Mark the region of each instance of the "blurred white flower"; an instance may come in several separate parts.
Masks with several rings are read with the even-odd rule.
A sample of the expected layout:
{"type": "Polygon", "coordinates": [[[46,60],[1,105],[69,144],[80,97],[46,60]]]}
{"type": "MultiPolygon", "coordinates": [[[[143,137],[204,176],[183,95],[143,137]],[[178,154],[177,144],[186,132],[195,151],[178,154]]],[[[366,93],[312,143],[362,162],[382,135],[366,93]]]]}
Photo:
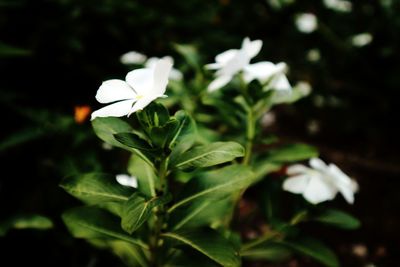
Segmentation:
{"type": "Polygon", "coordinates": [[[271,63],[273,62],[264,61],[253,64],[244,67],[244,80],[248,83],[255,79],[259,80],[263,84],[268,83],[268,88],[275,90],[291,90],[291,86],[285,74],[287,70],[287,66],[285,63],[281,62],[277,64],[271,63]]]}
{"type": "Polygon", "coordinates": [[[124,186],[133,187],[133,188],[137,188],[138,186],[137,178],[136,177],[125,174],[119,174],[115,176],[118,183],[124,186]]]}
{"type": "MultiPolygon", "coordinates": [[[[183,74],[178,70],[174,68],[172,68],[169,75],[169,79],[172,80],[179,81],[183,79],[183,74]]],[[[153,68],[160,58],[156,57],[151,57],[144,64],[146,68],[153,68]]],[[[173,66],[174,62],[174,61],[172,57],[170,56],[165,56],[160,59],[163,59],[169,61],[173,66]]]]}
{"type": "Polygon", "coordinates": [[[131,51],[124,54],[120,57],[120,62],[123,64],[127,65],[138,64],[142,64],[146,61],[147,57],[145,55],[135,51],[131,51]]]}
{"type": "Polygon", "coordinates": [[[352,10],[352,4],[350,1],[340,0],[324,0],[323,2],[325,6],[326,7],[333,10],[340,12],[351,12],[352,10]]]}
{"type": "Polygon", "coordinates": [[[160,97],[166,97],[164,95],[168,82],[168,78],[172,65],[168,60],[160,59],[153,68],[146,68],[133,70],[127,74],[125,81],[116,79],[105,81],[98,90],[96,96],[97,101],[101,103],[108,103],[115,102],[92,113],[91,120],[95,119],[97,117],[119,117],[127,115],[128,116],[133,113],[144,108],[154,100],[160,97]]]}
{"type": "Polygon", "coordinates": [[[320,60],[321,56],[319,49],[313,48],[315,49],[312,49],[308,50],[308,51],[306,55],[307,60],[311,62],[318,62],[320,60]]]}
{"type": "Polygon", "coordinates": [[[269,111],[264,114],[261,119],[261,123],[262,127],[266,128],[272,126],[276,121],[276,116],[274,112],[273,111],[269,111]]]}
{"type": "Polygon", "coordinates": [[[216,70],[215,74],[216,78],[210,83],[208,87],[208,91],[211,92],[217,90],[221,88],[227,84],[232,80],[233,76],[242,71],[245,67],[249,65],[251,59],[255,57],[260,51],[262,46],[262,40],[257,40],[251,41],[247,36],[243,41],[240,49],[231,49],[224,52],[216,56],[215,63],[208,64],[204,67],[211,70],[216,70]]]}
{"type": "Polygon", "coordinates": [[[366,45],[372,42],[373,38],[373,36],[369,33],[362,33],[360,34],[354,35],[351,39],[352,44],[357,47],[361,47],[366,45]]]}
{"type": "Polygon", "coordinates": [[[298,194],[302,194],[307,201],[313,204],[317,204],[325,201],[334,199],[337,193],[340,192],[348,203],[353,204],[354,202],[354,194],[358,189],[358,184],[344,173],[334,164],[327,165],[321,160],[317,158],[312,158],[309,162],[311,168],[300,164],[293,165],[288,168],[287,173],[290,177],[285,180],[283,184],[283,189],[292,193],[298,194]]]}
{"type": "Polygon", "coordinates": [[[310,13],[304,13],[296,16],[295,21],[296,26],[299,31],[305,33],[310,33],[316,30],[318,25],[317,18],[314,14],[310,13]]]}
{"type": "Polygon", "coordinates": [[[309,82],[305,81],[299,81],[295,86],[297,89],[301,94],[301,95],[306,96],[310,94],[312,90],[312,88],[309,82]]]}

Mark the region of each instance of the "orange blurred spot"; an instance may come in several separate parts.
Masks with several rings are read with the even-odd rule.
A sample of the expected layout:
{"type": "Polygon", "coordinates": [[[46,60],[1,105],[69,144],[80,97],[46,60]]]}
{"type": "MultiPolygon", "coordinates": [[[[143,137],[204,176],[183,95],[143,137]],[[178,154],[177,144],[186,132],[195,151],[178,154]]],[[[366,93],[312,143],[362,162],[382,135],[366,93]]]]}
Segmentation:
{"type": "Polygon", "coordinates": [[[74,109],[74,118],[76,123],[78,124],[82,124],[89,116],[91,112],[91,110],[90,106],[86,105],[82,105],[84,106],[75,106],[74,109]]]}

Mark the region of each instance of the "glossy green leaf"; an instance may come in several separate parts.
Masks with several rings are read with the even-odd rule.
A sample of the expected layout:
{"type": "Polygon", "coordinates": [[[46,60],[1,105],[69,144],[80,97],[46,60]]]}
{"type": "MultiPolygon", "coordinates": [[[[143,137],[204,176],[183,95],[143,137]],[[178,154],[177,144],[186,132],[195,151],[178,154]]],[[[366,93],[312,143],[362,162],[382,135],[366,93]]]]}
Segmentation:
{"type": "Polygon", "coordinates": [[[280,163],[274,162],[269,160],[269,158],[265,158],[263,159],[257,159],[254,164],[253,169],[255,176],[254,182],[257,182],[263,179],[264,177],[272,172],[277,171],[282,167],[282,164],[280,163]]]}
{"type": "Polygon", "coordinates": [[[199,252],[221,265],[226,267],[235,266],[240,266],[240,260],[239,253],[236,251],[231,243],[214,230],[209,228],[197,228],[193,229],[178,230],[173,232],[163,233],[162,236],[173,240],[178,242],[178,244],[184,244],[199,252]]]}
{"type": "Polygon", "coordinates": [[[12,46],[9,45],[2,42],[0,42],[0,57],[9,57],[26,56],[31,55],[31,51],[24,49],[12,46]]]}
{"type": "Polygon", "coordinates": [[[147,199],[138,192],[132,195],[124,204],[122,212],[122,218],[121,225],[124,230],[130,234],[137,230],[142,224],[148,220],[151,214],[154,207],[164,204],[170,200],[170,196],[155,197],[147,199]]]}
{"type": "Polygon", "coordinates": [[[139,122],[145,130],[145,131],[149,133],[150,129],[153,127],[162,126],[166,124],[170,117],[169,114],[168,110],[161,104],[154,102],[153,102],[147,106],[144,110],[137,112],[136,113],[139,122]]]}
{"type": "Polygon", "coordinates": [[[163,148],[167,147],[170,140],[177,130],[179,126],[179,122],[174,118],[168,121],[165,125],[156,127],[152,127],[149,134],[151,140],[156,147],[163,148]]]}
{"type": "Polygon", "coordinates": [[[216,199],[220,199],[234,192],[245,189],[249,185],[251,184],[254,178],[254,175],[249,167],[241,165],[232,165],[220,169],[204,173],[191,179],[184,187],[181,192],[180,196],[178,196],[177,202],[168,211],[172,212],[179,207],[185,205],[190,202],[201,198],[216,199]]]}
{"type": "Polygon", "coordinates": [[[141,138],[137,135],[133,133],[129,133],[125,132],[126,133],[120,133],[114,134],[114,137],[117,141],[125,146],[143,151],[154,151],[155,149],[145,140],[141,138]]]}
{"type": "Polygon", "coordinates": [[[315,218],[313,219],[315,220],[322,223],[331,225],[339,228],[346,229],[350,230],[359,228],[361,224],[359,220],[351,215],[342,211],[333,209],[328,209],[330,210],[325,210],[322,214],[315,218]]]}
{"type": "Polygon", "coordinates": [[[128,123],[123,120],[119,118],[113,117],[98,117],[92,121],[92,126],[96,134],[100,139],[109,144],[114,146],[119,147],[130,150],[126,146],[119,142],[114,138],[114,134],[121,133],[132,132],[132,127],[128,123]]]}
{"type": "Polygon", "coordinates": [[[176,230],[182,228],[190,228],[210,225],[214,222],[222,221],[229,213],[231,207],[234,205],[232,200],[229,197],[219,200],[203,198],[198,199],[190,202],[186,205],[182,206],[173,212],[170,217],[168,223],[172,230],[176,230]]]}
{"type": "Polygon", "coordinates": [[[307,159],[314,157],[318,157],[318,153],[317,149],[311,146],[304,144],[289,144],[291,145],[286,145],[278,148],[269,150],[266,156],[267,156],[268,160],[276,162],[288,162],[299,161],[307,159]]]}
{"type": "Polygon", "coordinates": [[[328,267],[338,267],[339,263],[337,258],[333,251],[327,247],[322,243],[316,239],[308,238],[292,241],[282,241],[281,243],[285,245],[297,253],[310,257],[324,265],[328,267]]]}
{"type": "Polygon", "coordinates": [[[87,203],[91,204],[95,204],[103,202],[115,202],[126,201],[129,197],[134,191],[133,189],[122,185],[118,184],[115,178],[115,176],[106,174],[92,173],[78,175],[65,178],[61,183],[60,186],[70,194],[79,199],[87,203]]]}
{"type": "Polygon", "coordinates": [[[128,172],[133,176],[137,178],[138,184],[138,191],[147,196],[156,196],[156,189],[159,188],[159,180],[156,174],[154,169],[145,161],[136,155],[132,155],[129,161],[128,166],[128,172]]]}
{"type": "Polygon", "coordinates": [[[269,243],[264,243],[247,250],[239,252],[241,256],[247,259],[256,260],[266,260],[276,262],[280,262],[289,258],[291,254],[289,249],[286,247],[282,245],[273,243],[274,242],[267,242],[269,243]]]}
{"type": "Polygon", "coordinates": [[[48,218],[40,215],[34,214],[26,214],[24,215],[17,215],[10,218],[2,222],[0,222],[0,236],[4,236],[10,229],[29,229],[44,230],[49,229],[53,227],[53,225],[52,221],[48,218]]]}
{"type": "Polygon", "coordinates": [[[164,267],[189,267],[187,266],[194,267],[220,267],[221,265],[215,262],[206,256],[196,251],[182,247],[182,249],[180,250],[175,250],[171,257],[169,257],[168,262],[166,262],[164,267]]]}
{"type": "Polygon", "coordinates": [[[201,146],[195,147],[189,150],[182,154],[173,161],[171,159],[171,165],[176,168],[184,170],[188,170],[201,167],[207,167],[212,166],[231,161],[238,157],[243,157],[245,152],[243,147],[239,144],[235,142],[217,142],[201,146]]]}
{"type": "Polygon", "coordinates": [[[193,144],[196,138],[197,131],[195,122],[186,112],[181,110],[181,111],[176,112],[174,116],[179,123],[178,127],[171,138],[169,144],[169,148],[172,150],[171,159],[172,160],[190,148],[193,144]]]}
{"type": "Polygon", "coordinates": [[[103,239],[122,240],[137,245],[146,249],[149,247],[142,242],[142,241],[126,234],[120,227],[120,223],[118,218],[105,211],[95,207],[80,207],[69,210],[62,215],[62,217],[64,222],[73,236],[77,238],[94,239],[103,239]]]}
{"type": "Polygon", "coordinates": [[[143,250],[139,247],[130,243],[123,241],[108,241],[107,243],[107,247],[124,262],[127,266],[134,267],[138,266],[145,267],[150,267],[150,263],[149,263],[143,250]]]}

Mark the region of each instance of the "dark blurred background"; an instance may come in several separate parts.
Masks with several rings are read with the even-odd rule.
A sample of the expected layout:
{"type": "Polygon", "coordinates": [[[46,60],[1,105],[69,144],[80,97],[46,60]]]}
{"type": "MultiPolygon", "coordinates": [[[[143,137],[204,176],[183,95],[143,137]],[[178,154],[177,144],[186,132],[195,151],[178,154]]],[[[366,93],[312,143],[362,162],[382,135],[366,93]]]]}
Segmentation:
{"type": "MultiPolygon", "coordinates": [[[[96,110],[99,106],[93,97],[102,81],[112,78],[123,78],[128,69],[118,61],[123,53],[133,50],[152,56],[173,55],[178,68],[184,61],[173,49],[173,43],[196,45],[204,63],[212,62],[215,55],[227,49],[240,47],[242,38],[263,39],[264,45],[256,60],[283,61],[290,66],[289,79],[294,83],[301,80],[309,81],[313,89],[310,96],[291,106],[280,106],[274,109],[277,120],[266,132],[276,133],[284,139],[307,142],[320,148],[322,158],[335,163],[358,181],[361,187],[354,206],[349,207],[341,200],[334,204],[358,216],[364,224],[359,231],[345,232],[315,229],[337,252],[344,266],[397,266],[399,261],[399,224],[400,198],[397,191],[400,185],[398,106],[400,83],[400,2],[395,0],[365,0],[352,2],[351,11],[340,11],[327,7],[325,1],[265,0],[164,1],[160,0],[135,1],[123,0],[0,0],[0,109],[2,116],[0,155],[1,168],[0,191],[0,221],[19,213],[39,213],[49,217],[56,223],[53,230],[44,232],[11,230],[5,237],[0,238],[2,258],[14,260],[13,266],[29,262],[46,266],[108,266],[118,261],[107,253],[102,253],[92,248],[83,241],[70,238],[60,219],[61,211],[78,204],[58,187],[59,182],[68,172],[97,170],[108,171],[100,164],[119,151],[105,151],[91,132],[89,121],[78,125],[74,120],[74,107],[87,104],[96,110]],[[296,29],[295,15],[307,12],[318,17],[318,28],[308,35],[296,29]],[[372,42],[360,46],[352,42],[354,35],[369,32],[372,42]],[[366,253],[356,254],[360,247],[366,253]]],[[[114,163],[109,169],[116,168],[122,163],[114,163]]]]}

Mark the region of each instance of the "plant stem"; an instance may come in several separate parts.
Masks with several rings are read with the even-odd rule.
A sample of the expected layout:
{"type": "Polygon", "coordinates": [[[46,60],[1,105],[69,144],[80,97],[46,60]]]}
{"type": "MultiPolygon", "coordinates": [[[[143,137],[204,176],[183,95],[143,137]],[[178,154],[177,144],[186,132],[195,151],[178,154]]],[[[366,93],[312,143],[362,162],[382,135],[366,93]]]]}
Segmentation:
{"type": "Polygon", "coordinates": [[[246,142],[245,153],[246,153],[242,163],[247,166],[249,162],[251,157],[253,144],[255,133],[255,124],[253,111],[251,107],[249,107],[248,111],[247,109],[247,114],[246,133],[246,142]]]}
{"type": "MultiPolygon", "coordinates": [[[[165,205],[161,205],[155,208],[155,218],[152,231],[152,235],[150,238],[151,257],[150,260],[152,266],[157,267],[162,266],[163,251],[162,250],[163,241],[161,237],[161,233],[164,226],[166,212],[165,205]]],[[[160,163],[158,170],[158,175],[160,180],[161,186],[161,190],[160,194],[165,196],[168,192],[167,172],[168,170],[168,157],[163,157],[160,163]]]]}

